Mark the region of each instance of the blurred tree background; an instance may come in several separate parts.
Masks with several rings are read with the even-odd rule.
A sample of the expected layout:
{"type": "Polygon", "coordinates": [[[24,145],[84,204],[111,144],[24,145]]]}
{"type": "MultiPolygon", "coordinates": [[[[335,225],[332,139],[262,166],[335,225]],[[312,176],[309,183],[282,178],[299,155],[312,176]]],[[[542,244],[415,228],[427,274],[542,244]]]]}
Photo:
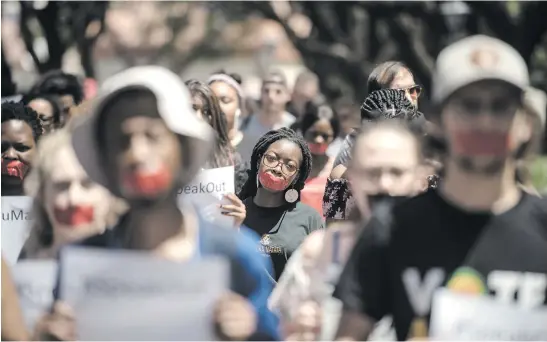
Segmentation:
{"type": "Polygon", "coordinates": [[[469,1],[425,1],[421,2],[379,1],[371,2],[349,1],[320,1],[161,2],[37,1],[20,1],[18,13],[5,9],[6,2],[2,2],[2,17],[12,19],[13,27],[2,25],[3,31],[18,31],[23,47],[2,35],[2,95],[6,96],[13,77],[10,72],[15,61],[38,73],[62,66],[68,55],[78,54],[80,71],[88,77],[97,77],[97,70],[108,56],[113,55],[124,63],[120,67],[142,64],[162,64],[182,75],[193,62],[227,56],[236,56],[252,52],[257,60],[259,74],[276,61],[279,45],[290,45],[286,50],[292,52],[301,64],[318,74],[323,92],[329,100],[345,96],[357,101],[362,100],[368,75],[374,66],[386,60],[400,60],[407,63],[426,90],[430,88],[435,59],[440,50],[449,43],[467,35],[481,33],[497,37],[513,45],[524,57],[530,69],[533,85],[547,92],[547,1],[517,1],[495,2],[469,1]],[[284,35],[281,39],[271,33],[266,39],[258,38],[258,32],[275,31],[271,25],[284,35]],[[13,49],[20,49],[26,58],[15,57],[13,49]],[[12,61],[10,65],[4,57],[9,51],[12,61]]]}

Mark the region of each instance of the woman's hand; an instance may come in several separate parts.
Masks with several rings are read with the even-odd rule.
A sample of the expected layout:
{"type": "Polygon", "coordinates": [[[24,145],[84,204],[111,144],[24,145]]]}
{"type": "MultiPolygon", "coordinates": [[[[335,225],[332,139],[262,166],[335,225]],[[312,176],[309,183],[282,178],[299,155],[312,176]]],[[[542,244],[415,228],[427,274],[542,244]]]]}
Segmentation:
{"type": "Polygon", "coordinates": [[[221,210],[223,215],[234,217],[234,226],[239,227],[241,226],[246,217],[246,208],[244,204],[235,194],[230,193],[223,196],[231,202],[231,204],[220,205],[221,210]]]}
{"type": "Polygon", "coordinates": [[[217,303],[214,314],[214,319],[217,332],[222,340],[229,341],[240,340],[246,340],[256,331],[257,325],[257,316],[254,308],[247,299],[237,294],[230,292],[222,297],[217,303]]]}
{"type": "Polygon", "coordinates": [[[33,340],[38,341],[73,341],[77,340],[75,317],[71,308],[65,303],[58,301],[54,303],[52,312],[41,317],[36,324],[34,329],[33,340]]]}

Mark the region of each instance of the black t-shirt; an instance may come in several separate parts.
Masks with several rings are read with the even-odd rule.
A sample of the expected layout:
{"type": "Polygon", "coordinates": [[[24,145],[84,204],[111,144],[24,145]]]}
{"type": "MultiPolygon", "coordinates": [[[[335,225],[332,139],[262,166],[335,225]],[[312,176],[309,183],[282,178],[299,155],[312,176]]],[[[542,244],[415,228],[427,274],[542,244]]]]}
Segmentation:
{"type": "Polygon", "coordinates": [[[252,198],[248,198],[243,201],[246,207],[246,217],[243,224],[261,236],[260,245],[256,248],[266,257],[271,257],[274,268],[274,274],[271,276],[277,281],[280,277],[288,260],[292,254],[309,234],[314,231],[323,228],[323,220],[319,213],[313,208],[303,203],[299,202],[278,207],[270,208],[260,207],[255,204],[252,198]]]}
{"type": "Polygon", "coordinates": [[[489,293],[504,302],[516,302],[526,307],[544,306],[547,299],[547,200],[525,194],[514,208],[500,215],[466,212],[448,203],[434,189],[394,206],[387,214],[372,219],[359,238],[338,283],[334,295],[341,300],[347,309],[361,312],[377,320],[388,314],[392,314],[398,340],[407,340],[412,322],[429,320],[433,292],[441,286],[474,293],[489,293]]]}

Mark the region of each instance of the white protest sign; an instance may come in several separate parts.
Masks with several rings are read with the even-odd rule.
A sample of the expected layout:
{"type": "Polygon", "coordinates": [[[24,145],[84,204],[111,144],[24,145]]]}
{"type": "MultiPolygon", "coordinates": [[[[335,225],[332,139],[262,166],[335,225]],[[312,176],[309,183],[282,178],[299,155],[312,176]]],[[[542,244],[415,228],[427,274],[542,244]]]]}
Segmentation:
{"type": "Polygon", "coordinates": [[[2,213],[1,238],[1,245],[2,253],[6,261],[10,265],[15,264],[23,246],[27,239],[32,225],[32,219],[31,214],[33,199],[28,196],[1,196],[2,213]]]}
{"type": "Polygon", "coordinates": [[[71,247],[61,250],[61,279],[60,298],[68,303],[75,310],[77,331],[80,340],[120,341],[125,340],[143,341],[178,340],[212,341],[217,339],[213,330],[213,308],[218,299],[229,287],[230,281],[229,266],[226,260],[217,258],[190,261],[186,263],[173,262],[155,257],[151,253],[78,247],[71,247]]]}
{"type": "Polygon", "coordinates": [[[179,206],[183,206],[186,201],[192,203],[200,212],[203,218],[221,225],[229,227],[233,227],[234,223],[234,219],[228,216],[222,215],[220,207],[221,204],[232,204],[229,200],[223,199],[223,195],[235,192],[234,177],[234,167],[230,166],[221,168],[202,170],[189,185],[185,186],[179,190],[179,206]]]}
{"type": "Polygon", "coordinates": [[[19,299],[24,318],[29,331],[31,332],[36,322],[44,313],[48,311],[53,302],[53,290],[56,282],[58,266],[56,261],[52,260],[25,260],[16,264],[12,267],[12,271],[14,282],[18,291],[19,299]]]}
{"type": "Polygon", "coordinates": [[[452,292],[443,288],[437,291],[433,297],[432,312],[430,324],[430,339],[435,340],[492,340],[515,341],[547,341],[547,306],[534,309],[525,309],[515,305],[509,305],[498,301],[494,298],[489,296],[479,296],[452,292]]]}

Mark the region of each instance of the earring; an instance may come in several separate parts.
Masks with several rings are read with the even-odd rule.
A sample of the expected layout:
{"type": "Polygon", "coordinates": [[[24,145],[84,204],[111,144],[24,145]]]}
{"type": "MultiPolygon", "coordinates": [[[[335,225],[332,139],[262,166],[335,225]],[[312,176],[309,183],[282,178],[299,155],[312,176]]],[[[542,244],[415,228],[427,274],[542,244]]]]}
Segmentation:
{"type": "Polygon", "coordinates": [[[258,190],[260,183],[259,185],[258,173],[256,176],[256,187],[258,190]]]}
{"type": "Polygon", "coordinates": [[[293,189],[288,189],[285,193],[284,198],[285,196],[285,200],[289,203],[293,203],[297,201],[299,196],[299,194],[297,190],[293,189]]]}

